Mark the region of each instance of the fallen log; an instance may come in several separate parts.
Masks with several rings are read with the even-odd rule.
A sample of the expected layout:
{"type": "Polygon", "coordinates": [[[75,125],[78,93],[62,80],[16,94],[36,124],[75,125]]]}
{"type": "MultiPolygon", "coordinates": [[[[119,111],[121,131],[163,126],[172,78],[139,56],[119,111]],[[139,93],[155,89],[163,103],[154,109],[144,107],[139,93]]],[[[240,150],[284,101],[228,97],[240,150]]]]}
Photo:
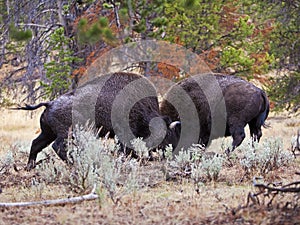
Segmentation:
{"type": "Polygon", "coordinates": [[[89,194],[88,194],[80,196],[67,198],[62,199],[46,200],[41,201],[25,202],[12,202],[4,203],[6,202],[0,203],[0,208],[17,207],[22,207],[41,206],[55,206],[69,204],[76,204],[84,201],[88,201],[97,199],[100,197],[95,193],[96,187],[95,185],[93,189],[89,194]]]}

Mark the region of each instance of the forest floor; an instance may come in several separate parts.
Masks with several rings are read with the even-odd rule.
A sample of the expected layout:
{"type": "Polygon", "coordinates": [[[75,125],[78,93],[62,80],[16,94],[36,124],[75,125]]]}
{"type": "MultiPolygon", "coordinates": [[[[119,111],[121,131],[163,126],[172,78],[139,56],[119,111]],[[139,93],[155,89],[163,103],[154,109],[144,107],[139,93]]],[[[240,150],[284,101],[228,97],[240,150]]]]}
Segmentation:
{"type": "MultiPolygon", "coordinates": [[[[45,206],[0,208],[0,224],[300,224],[300,218],[299,197],[292,194],[278,195],[271,204],[267,205],[269,200],[268,196],[262,196],[260,204],[254,204],[254,200],[248,199],[249,193],[255,193],[259,190],[253,186],[252,177],[245,178],[244,173],[238,165],[224,166],[217,181],[204,183],[197,188],[189,178],[180,178],[169,181],[163,178],[150,182],[134,192],[120,196],[118,202],[113,202],[109,197],[99,198],[98,200],[86,201],[76,204],[68,204],[56,206],[45,206]]],[[[66,185],[56,183],[34,187],[35,180],[38,175],[35,170],[27,172],[24,168],[26,164],[31,141],[39,134],[39,119],[40,111],[32,115],[27,112],[0,110],[0,158],[18,145],[24,146],[25,150],[24,157],[15,162],[15,167],[6,173],[1,173],[0,167],[0,202],[23,202],[67,198],[87,194],[92,190],[87,190],[83,193],[74,192],[66,185]]],[[[282,138],[286,150],[291,149],[291,137],[295,136],[300,125],[300,116],[290,115],[284,113],[277,115],[271,115],[268,120],[270,127],[263,130],[262,141],[267,138],[282,138]]],[[[264,182],[280,182],[284,184],[300,180],[300,176],[295,173],[300,171],[300,160],[299,154],[291,164],[270,172],[264,178],[264,182]]],[[[154,173],[158,173],[159,161],[154,161],[147,164],[144,176],[151,180],[154,173]]],[[[220,148],[221,140],[216,140],[209,148],[209,152],[220,148]]],[[[246,128],[247,136],[250,131],[246,128]]]]}

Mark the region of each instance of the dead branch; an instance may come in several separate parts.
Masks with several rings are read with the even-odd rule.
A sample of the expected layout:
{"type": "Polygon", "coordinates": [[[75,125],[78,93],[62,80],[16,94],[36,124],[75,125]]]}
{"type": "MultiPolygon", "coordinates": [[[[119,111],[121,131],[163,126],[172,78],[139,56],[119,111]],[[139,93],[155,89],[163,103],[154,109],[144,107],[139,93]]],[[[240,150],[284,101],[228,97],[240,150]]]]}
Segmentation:
{"type": "Polygon", "coordinates": [[[256,182],[258,178],[254,178],[253,181],[253,186],[259,189],[257,190],[260,190],[256,193],[249,193],[247,198],[247,202],[246,206],[248,206],[251,201],[255,206],[256,204],[261,205],[260,201],[259,196],[263,195],[265,197],[269,197],[270,199],[267,205],[270,206],[275,198],[279,193],[300,193],[300,181],[291,182],[291,183],[284,185],[280,184],[280,188],[278,183],[271,183],[265,184],[256,182]]]}
{"type": "Polygon", "coordinates": [[[281,192],[285,193],[283,192],[297,193],[299,192],[300,194],[300,187],[289,187],[293,185],[295,185],[296,186],[300,184],[300,181],[296,182],[294,182],[287,185],[283,186],[279,188],[273,187],[268,184],[269,185],[261,184],[255,184],[253,185],[261,190],[263,189],[269,192],[281,192]]]}
{"type": "Polygon", "coordinates": [[[97,199],[100,197],[95,193],[96,187],[96,185],[95,185],[92,191],[88,194],[76,197],[67,198],[61,199],[48,200],[31,202],[20,202],[4,203],[0,203],[0,208],[15,207],[22,207],[41,206],[55,206],[69,204],[76,204],[84,201],[88,201],[97,199]]]}

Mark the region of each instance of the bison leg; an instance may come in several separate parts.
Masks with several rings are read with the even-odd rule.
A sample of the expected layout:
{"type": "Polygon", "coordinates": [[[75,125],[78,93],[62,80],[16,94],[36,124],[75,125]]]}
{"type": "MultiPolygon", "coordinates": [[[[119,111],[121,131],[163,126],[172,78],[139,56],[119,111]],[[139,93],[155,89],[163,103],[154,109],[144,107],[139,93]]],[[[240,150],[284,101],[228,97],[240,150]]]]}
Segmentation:
{"type": "Polygon", "coordinates": [[[36,164],[36,161],[37,155],[43,148],[47,147],[50,143],[54,141],[55,139],[56,138],[54,134],[47,134],[43,132],[37,137],[37,138],[32,141],[32,143],[29,158],[27,165],[25,169],[28,171],[34,168],[36,164]]]}
{"type": "Polygon", "coordinates": [[[257,121],[255,120],[253,120],[249,122],[249,124],[250,134],[253,142],[257,141],[258,143],[260,139],[262,135],[262,133],[261,128],[257,126],[257,121]]]}
{"type": "Polygon", "coordinates": [[[133,158],[138,159],[139,157],[134,150],[130,148],[125,145],[120,141],[118,141],[118,143],[120,146],[119,152],[123,153],[127,156],[131,156],[133,158]]]}
{"type": "Polygon", "coordinates": [[[55,140],[55,141],[52,146],[52,147],[57,154],[63,161],[68,162],[67,155],[66,147],[66,143],[65,142],[66,138],[62,137],[57,137],[55,140]]]}
{"type": "Polygon", "coordinates": [[[233,141],[232,145],[233,149],[234,149],[240,145],[244,139],[245,137],[245,133],[243,128],[242,130],[234,133],[232,137],[233,137],[233,141]]]}
{"type": "Polygon", "coordinates": [[[227,149],[226,152],[228,154],[241,144],[245,137],[244,126],[234,126],[236,127],[231,127],[229,128],[231,135],[233,139],[232,145],[232,149],[227,149]]]}

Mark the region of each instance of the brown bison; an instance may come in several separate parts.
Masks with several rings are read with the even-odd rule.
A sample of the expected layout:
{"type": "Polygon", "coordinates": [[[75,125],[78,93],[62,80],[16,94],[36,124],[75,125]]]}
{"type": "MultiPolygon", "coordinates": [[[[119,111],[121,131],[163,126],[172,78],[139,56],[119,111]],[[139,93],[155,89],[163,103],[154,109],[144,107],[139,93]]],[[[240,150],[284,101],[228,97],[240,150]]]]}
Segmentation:
{"type": "Polygon", "coordinates": [[[191,76],[173,85],[164,96],[160,106],[161,113],[168,116],[173,120],[181,120],[181,133],[180,142],[177,147],[180,148],[189,146],[193,143],[199,143],[207,146],[212,139],[224,136],[232,136],[233,140],[232,145],[232,150],[241,144],[245,137],[244,127],[248,124],[250,129],[250,133],[253,141],[259,141],[262,135],[261,126],[264,125],[269,112],[269,101],[264,91],[252,84],[240,78],[233,76],[228,76],[220,74],[206,74],[199,76],[191,76]]]}
{"type": "Polygon", "coordinates": [[[65,141],[69,134],[71,128],[78,123],[83,124],[87,121],[95,125],[96,128],[101,128],[99,132],[99,136],[104,136],[108,134],[111,137],[117,136],[123,146],[129,146],[124,148],[129,153],[130,140],[136,137],[142,137],[146,142],[149,147],[163,147],[168,144],[175,144],[177,135],[176,132],[178,122],[172,122],[169,117],[160,115],[156,90],[150,81],[144,77],[136,74],[120,72],[101,76],[77,89],[61,96],[55,100],[43,103],[33,106],[18,107],[17,109],[26,110],[34,110],[42,106],[46,107],[40,118],[41,133],[32,143],[28,163],[26,169],[29,170],[35,167],[37,155],[44,148],[54,141],[52,147],[61,159],[67,161],[67,154],[65,141]]]}

